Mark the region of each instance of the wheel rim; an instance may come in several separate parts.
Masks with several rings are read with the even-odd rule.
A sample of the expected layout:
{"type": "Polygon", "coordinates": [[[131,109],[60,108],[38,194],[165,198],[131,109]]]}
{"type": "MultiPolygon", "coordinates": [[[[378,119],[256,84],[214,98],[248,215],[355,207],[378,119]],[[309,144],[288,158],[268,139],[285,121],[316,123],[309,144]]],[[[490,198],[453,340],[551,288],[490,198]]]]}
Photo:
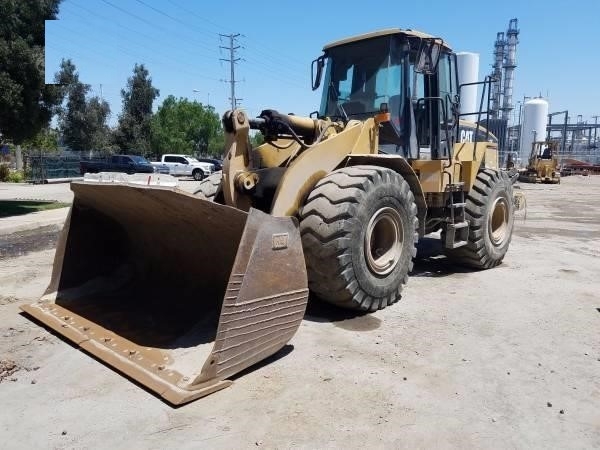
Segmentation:
{"type": "Polygon", "coordinates": [[[377,275],[387,275],[395,268],[402,254],[403,234],[402,222],[398,211],[389,207],[385,207],[378,210],[371,218],[368,224],[365,236],[365,254],[368,266],[371,271],[377,275]]]}
{"type": "Polygon", "coordinates": [[[508,210],[509,212],[508,204],[505,198],[499,197],[493,203],[488,219],[488,229],[490,238],[493,244],[497,246],[501,245],[506,239],[508,224],[508,210]]]}

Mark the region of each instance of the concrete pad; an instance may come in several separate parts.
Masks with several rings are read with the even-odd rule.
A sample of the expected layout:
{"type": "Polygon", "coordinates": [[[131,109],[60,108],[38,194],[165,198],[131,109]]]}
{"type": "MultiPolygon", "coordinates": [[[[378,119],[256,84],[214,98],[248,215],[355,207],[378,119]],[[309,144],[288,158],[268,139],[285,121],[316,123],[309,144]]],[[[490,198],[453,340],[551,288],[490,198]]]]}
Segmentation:
{"type": "MultiPolygon", "coordinates": [[[[236,379],[233,386],[180,408],[172,408],[157,397],[18,313],[18,307],[41,296],[50,278],[54,251],[48,250],[0,260],[0,359],[11,359],[21,369],[0,382],[0,432],[6,448],[307,448],[493,448],[600,448],[600,226],[600,176],[565,177],[560,185],[520,185],[527,197],[527,217],[519,216],[509,251],[502,265],[491,270],[471,271],[445,264],[443,260],[419,253],[401,302],[376,313],[357,316],[313,303],[290,346],[236,379]]],[[[164,301],[170,306],[178,299],[170,297],[164,301]]],[[[182,264],[175,259],[164,264],[182,264]]]]}
{"type": "Polygon", "coordinates": [[[70,188],[70,183],[60,183],[54,184],[36,185],[25,183],[0,183],[0,200],[9,200],[13,199],[28,200],[52,200],[69,203],[73,201],[73,194],[70,188]]]}
{"type": "Polygon", "coordinates": [[[4,218],[0,218],[0,236],[33,229],[55,225],[60,228],[62,228],[70,208],[66,207],[67,208],[61,208],[36,212],[23,215],[13,216],[4,218]]]}

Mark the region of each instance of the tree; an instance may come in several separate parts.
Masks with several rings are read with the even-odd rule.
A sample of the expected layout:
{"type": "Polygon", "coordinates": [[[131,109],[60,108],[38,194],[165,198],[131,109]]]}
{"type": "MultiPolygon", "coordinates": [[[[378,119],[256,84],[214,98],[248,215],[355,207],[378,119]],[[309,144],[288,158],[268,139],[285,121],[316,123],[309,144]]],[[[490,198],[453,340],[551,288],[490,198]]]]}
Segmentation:
{"type": "Polygon", "coordinates": [[[65,144],[75,150],[84,150],[86,138],[85,125],[86,94],[90,91],[90,86],[79,81],[79,76],[73,63],[69,60],[62,60],[60,71],[55,74],[55,82],[58,83],[61,89],[67,96],[66,106],[59,109],[59,127],[62,133],[65,144]]]}
{"type": "Polygon", "coordinates": [[[23,148],[33,150],[42,150],[46,152],[51,151],[53,152],[58,150],[58,133],[55,129],[48,128],[43,129],[34,136],[22,142],[23,148]]]}
{"type": "Polygon", "coordinates": [[[251,143],[253,147],[256,147],[264,143],[264,138],[263,134],[259,132],[255,132],[254,135],[251,136],[251,143]]]}
{"type": "Polygon", "coordinates": [[[87,149],[107,150],[112,147],[111,142],[111,131],[107,125],[107,121],[110,114],[110,107],[108,103],[96,96],[93,96],[87,101],[85,115],[87,127],[88,147],[87,149]]]}
{"type": "Polygon", "coordinates": [[[141,65],[135,64],[133,71],[133,76],[128,79],[126,88],[121,90],[123,107],[115,135],[115,140],[121,149],[131,152],[145,154],[149,153],[150,149],[151,120],[152,116],[152,105],[155,98],[159,96],[159,90],[152,86],[152,81],[147,70],[142,63],[141,65]]]}
{"type": "Polygon", "coordinates": [[[104,150],[108,148],[110,132],[107,125],[107,120],[110,113],[110,108],[107,102],[96,97],[86,98],[90,90],[90,85],[81,82],[75,66],[71,60],[62,60],[61,69],[55,75],[55,81],[67,98],[66,106],[59,109],[59,126],[63,136],[64,143],[74,150],[104,150]]]}
{"type": "Polygon", "coordinates": [[[0,9],[2,13],[0,24],[0,134],[20,145],[25,139],[33,137],[42,129],[47,127],[56,107],[62,100],[60,87],[46,84],[44,78],[45,69],[44,60],[45,32],[45,20],[56,19],[60,0],[19,1],[13,0],[0,0],[0,9]]]}
{"type": "Polygon", "coordinates": [[[152,119],[151,126],[151,139],[152,149],[155,154],[170,152],[189,154],[199,153],[208,155],[211,141],[217,137],[221,127],[219,117],[211,106],[205,106],[198,102],[182,98],[177,99],[170,94],[164,101],[152,119]]]}
{"type": "Polygon", "coordinates": [[[220,127],[215,135],[211,139],[209,142],[208,155],[221,159],[226,155],[224,155],[225,141],[225,136],[222,127],[220,127]]]}

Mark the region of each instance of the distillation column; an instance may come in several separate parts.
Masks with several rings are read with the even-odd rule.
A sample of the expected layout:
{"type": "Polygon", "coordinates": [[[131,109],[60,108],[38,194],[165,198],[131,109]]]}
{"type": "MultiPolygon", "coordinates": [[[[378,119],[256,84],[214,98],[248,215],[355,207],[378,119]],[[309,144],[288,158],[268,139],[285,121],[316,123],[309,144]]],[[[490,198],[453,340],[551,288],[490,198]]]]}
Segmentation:
{"type": "Polygon", "coordinates": [[[504,84],[502,112],[502,118],[508,120],[510,119],[510,115],[514,107],[512,98],[513,96],[514,71],[516,67],[516,48],[518,40],[519,31],[517,27],[519,21],[515,18],[510,20],[508,29],[506,35],[506,51],[504,65],[504,84]]]}

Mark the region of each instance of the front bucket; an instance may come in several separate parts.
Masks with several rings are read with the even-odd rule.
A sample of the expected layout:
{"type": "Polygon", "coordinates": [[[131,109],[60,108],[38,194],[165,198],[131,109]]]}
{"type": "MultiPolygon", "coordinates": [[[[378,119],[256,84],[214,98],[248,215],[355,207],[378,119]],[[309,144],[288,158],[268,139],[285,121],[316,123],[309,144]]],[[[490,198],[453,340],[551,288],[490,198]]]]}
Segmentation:
{"type": "Polygon", "coordinates": [[[293,217],[274,217],[253,209],[248,213],[201,199],[179,190],[167,187],[95,182],[73,182],[74,203],[57,246],[51,282],[46,294],[36,303],[24,306],[23,310],[98,358],[129,376],[175,405],[207,395],[229,385],[228,377],[277,352],[295,333],[303,317],[308,297],[307,279],[298,225],[293,217]]]}

